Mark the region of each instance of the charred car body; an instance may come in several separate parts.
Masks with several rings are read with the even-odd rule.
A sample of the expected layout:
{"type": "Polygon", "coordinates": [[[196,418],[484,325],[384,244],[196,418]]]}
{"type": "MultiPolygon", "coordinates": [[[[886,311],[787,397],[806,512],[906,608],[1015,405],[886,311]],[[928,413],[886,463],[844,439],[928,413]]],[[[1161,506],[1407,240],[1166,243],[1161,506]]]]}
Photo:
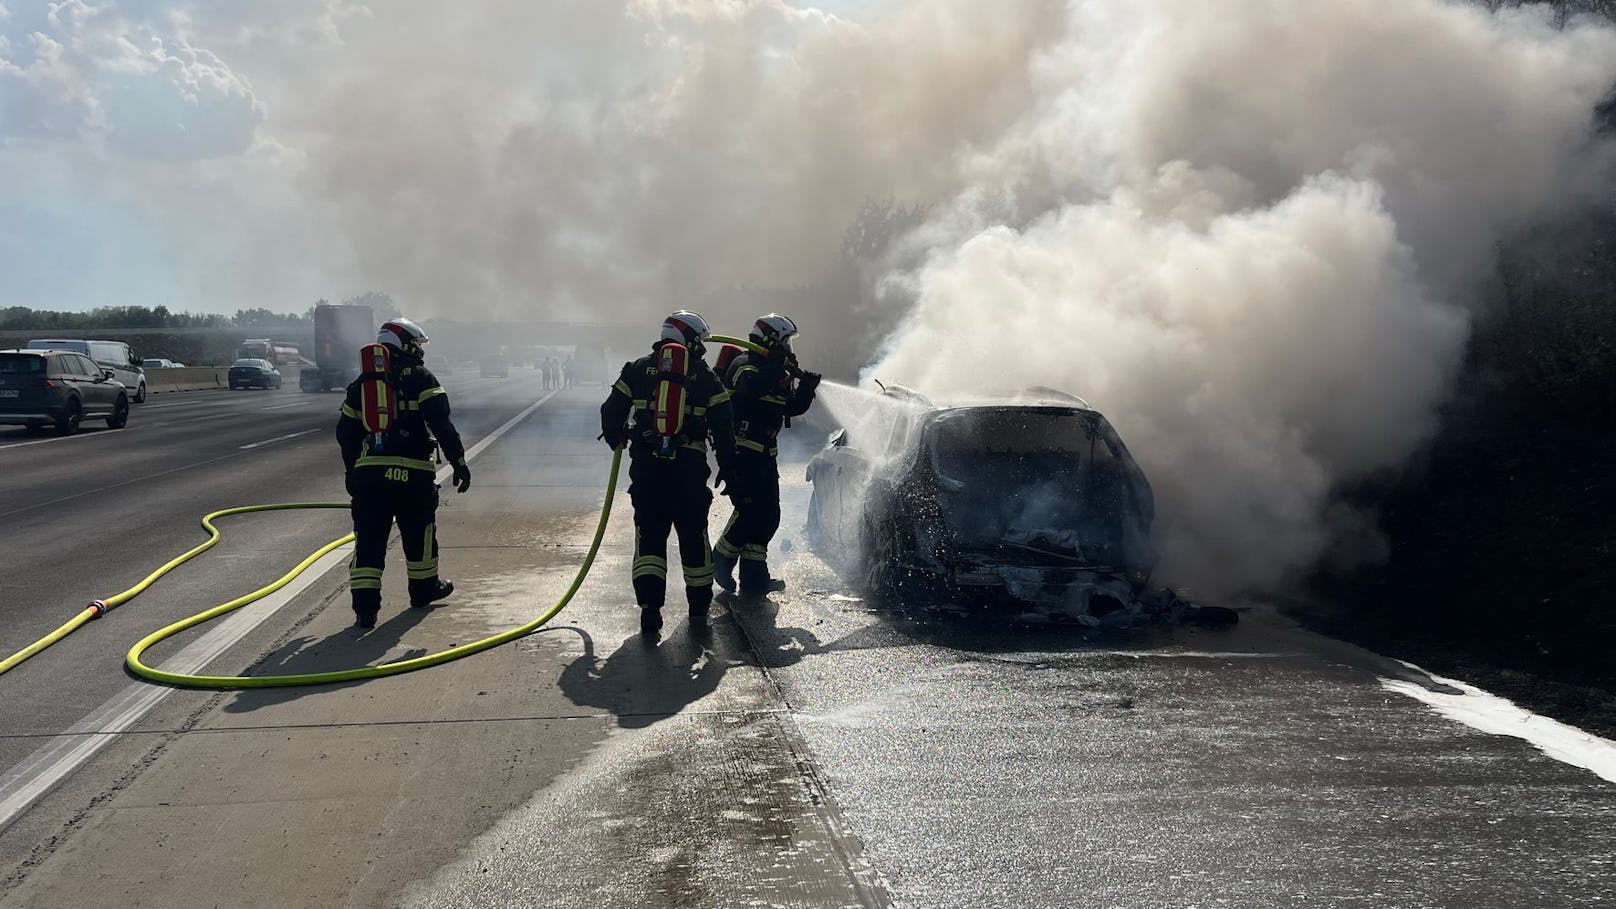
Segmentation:
{"type": "Polygon", "coordinates": [[[904,601],[1026,606],[1047,617],[1092,625],[1132,621],[1147,613],[1181,613],[1194,607],[1149,584],[1158,557],[1150,535],[1155,506],[1149,482],[1108,420],[1079,398],[1041,388],[995,403],[940,408],[907,389],[885,390],[879,417],[837,432],[807,466],[812,488],[808,524],[809,542],[851,581],[879,597],[904,601]]]}

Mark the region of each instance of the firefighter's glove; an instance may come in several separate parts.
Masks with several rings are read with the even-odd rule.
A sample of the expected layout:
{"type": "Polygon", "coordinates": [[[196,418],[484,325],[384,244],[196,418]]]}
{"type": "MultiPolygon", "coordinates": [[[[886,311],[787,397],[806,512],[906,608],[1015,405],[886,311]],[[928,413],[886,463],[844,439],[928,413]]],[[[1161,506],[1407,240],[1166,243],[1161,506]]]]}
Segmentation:
{"type": "Polygon", "coordinates": [[[805,371],[800,374],[798,382],[799,389],[805,392],[813,392],[821,382],[823,377],[818,373],[805,371]]]}
{"type": "Polygon", "coordinates": [[[471,485],[471,472],[468,466],[463,463],[454,465],[452,476],[452,481],[459,493],[464,493],[468,491],[471,485]]]}
{"type": "Polygon", "coordinates": [[[612,450],[616,450],[620,449],[626,444],[628,440],[626,432],[623,429],[619,428],[614,430],[603,432],[601,436],[612,450]]]}

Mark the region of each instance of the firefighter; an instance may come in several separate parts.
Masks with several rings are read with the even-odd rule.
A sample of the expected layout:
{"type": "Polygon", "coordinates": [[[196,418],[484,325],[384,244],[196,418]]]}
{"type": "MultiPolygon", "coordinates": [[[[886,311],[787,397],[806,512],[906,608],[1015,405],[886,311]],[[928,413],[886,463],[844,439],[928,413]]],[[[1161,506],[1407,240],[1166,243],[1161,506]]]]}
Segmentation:
{"type": "Polygon", "coordinates": [[[401,317],[382,324],[377,340],[390,354],[386,373],[366,373],[349,385],[337,427],[356,538],[350,565],[350,587],[357,628],[374,628],[381,603],[381,583],[388,540],[393,522],[397,521],[406,562],[411,607],[423,608],[452,594],[454,584],[439,577],[435,513],[439,501],[434,459],[438,448],[453,466],[453,483],[461,494],[469,489],[471,477],[461,439],[451,420],[447,393],[423,363],[428,336],[417,324],[401,317]],[[386,383],[396,401],[397,417],[382,432],[370,432],[366,425],[366,382],[386,383]]]}
{"type": "Polygon", "coordinates": [[[712,600],[713,564],[708,532],[708,515],[713,495],[706,484],[710,475],[707,453],[709,437],[717,461],[719,482],[728,478],[734,453],[729,393],[702,357],[710,330],[703,317],[683,309],[668,316],[649,355],[625,364],[601,409],[602,437],[614,450],[628,444],[630,488],[636,534],[632,579],[643,633],[651,637],[660,631],[667,584],[667,540],[671,527],[677,534],[687,601],[692,620],[704,620],[712,600]]]}
{"type": "Polygon", "coordinates": [[[715,581],[727,592],[736,593],[735,568],[739,561],[739,595],[742,600],[756,600],[785,588],[784,580],[770,577],[766,548],[780,525],[781,512],[776,440],[781,429],[810,408],[822,376],[799,369],[790,341],[799,331],[794,320],[774,312],[757,319],[748,336],[763,352],[744,351],[726,365],[725,384],[731,389],[736,439],[735,465],[728,478],[727,491],[735,510],[715,548],[715,581]]]}

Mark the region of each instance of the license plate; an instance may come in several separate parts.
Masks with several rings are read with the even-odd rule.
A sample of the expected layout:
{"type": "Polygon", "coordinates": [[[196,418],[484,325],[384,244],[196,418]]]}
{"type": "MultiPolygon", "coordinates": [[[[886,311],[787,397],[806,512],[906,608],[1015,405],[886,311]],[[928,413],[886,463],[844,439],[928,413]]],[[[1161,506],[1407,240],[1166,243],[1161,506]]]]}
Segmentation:
{"type": "Polygon", "coordinates": [[[20,392],[16,389],[0,389],[0,398],[14,398],[19,397],[20,392]]]}

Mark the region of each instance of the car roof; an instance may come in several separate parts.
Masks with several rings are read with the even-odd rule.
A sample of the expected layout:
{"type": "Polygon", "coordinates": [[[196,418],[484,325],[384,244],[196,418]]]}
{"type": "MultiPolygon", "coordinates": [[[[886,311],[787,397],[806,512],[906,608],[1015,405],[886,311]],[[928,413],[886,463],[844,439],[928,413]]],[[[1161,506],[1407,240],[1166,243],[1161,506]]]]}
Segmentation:
{"type": "Polygon", "coordinates": [[[17,348],[13,349],[0,350],[0,354],[41,355],[54,352],[74,353],[79,355],[79,351],[36,348],[26,349],[17,348]]]}
{"type": "Polygon", "coordinates": [[[926,413],[923,419],[928,422],[933,422],[943,419],[949,419],[971,413],[1002,412],[1050,413],[1059,414],[1090,414],[1103,420],[1104,416],[1092,408],[1082,407],[1068,403],[1015,403],[1011,402],[999,403],[985,402],[938,407],[926,413]]]}

